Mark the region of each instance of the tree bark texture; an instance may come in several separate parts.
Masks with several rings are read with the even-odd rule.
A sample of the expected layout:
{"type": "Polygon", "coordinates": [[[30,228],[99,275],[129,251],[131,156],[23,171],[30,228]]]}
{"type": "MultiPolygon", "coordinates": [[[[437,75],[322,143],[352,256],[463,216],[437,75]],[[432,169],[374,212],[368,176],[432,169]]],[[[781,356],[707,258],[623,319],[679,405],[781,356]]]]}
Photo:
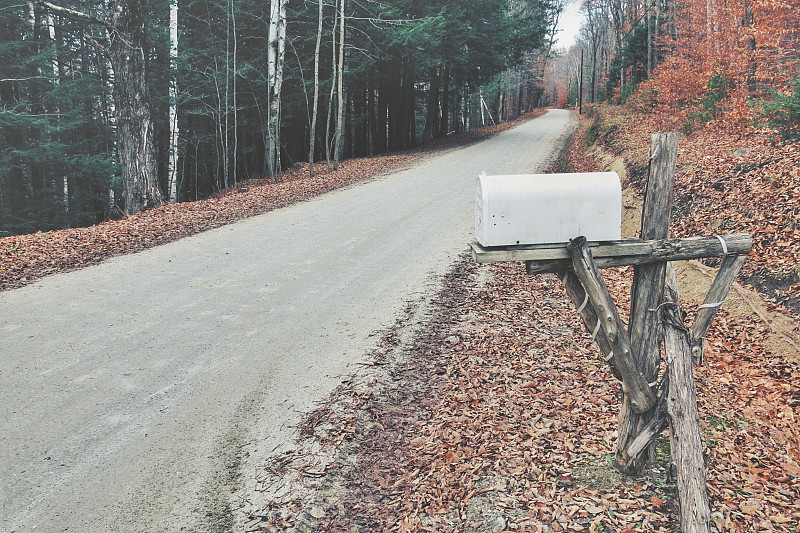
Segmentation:
{"type": "Polygon", "coordinates": [[[267,168],[270,177],[274,178],[280,170],[280,120],[281,96],[285,50],[286,26],[286,0],[271,0],[270,21],[268,36],[268,84],[269,96],[268,119],[268,140],[267,168]]]}
{"type": "Polygon", "coordinates": [[[315,153],[316,137],[316,128],[318,112],[319,90],[319,82],[320,50],[323,25],[323,1],[319,0],[318,5],[318,26],[315,46],[314,65],[314,90],[312,108],[312,116],[309,137],[309,177],[313,177],[313,170],[315,153]]]}
{"type": "MultiPolygon", "coordinates": [[[[726,254],[718,237],[698,237],[666,239],[654,241],[649,241],[652,245],[652,250],[649,254],[633,255],[621,255],[602,257],[593,257],[596,267],[601,268],[636,265],[643,265],[668,261],[678,261],[701,258],[714,257],[721,257],[726,254]]],[[[535,274],[559,272],[573,268],[570,259],[548,259],[546,260],[527,260],[527,274],[535,274]]],[[[748,254],[752,248],[752,239],[748,233],[721,235],[724,240],[729,254],[748,254]]],[[[518,249],[513,252],[523,255],[525,249],[518,249]]]]}
{"type": "Polygon", "coordinates": [[[337,169],[342,153],[342,141],[344,117],[344,101],[345,97],[344,92],[343,76],[344,70],[344,55],[345,49],[344,45],[345,33],[345,0],[339,0],[339,45],[337,72],[337,92],[338,96],[337,103],[336,126],[336,132],[334,138],[334,168],[337,169]]]}
{"type": "Polygon", "coordinates": [[[690,338],[692,353],[696,363],[704,364],[704,339],[710,325],[720,308],[746,259],[745,255],[730,255],[723,258],[721,266],[703,303],[698,311],[691,329],[690,338]]]}
{"type": "MultiPolygon", "coordinates": [[[[663,296],[666,262],[635,267],[632,288],[629,330],[631,346],[637,360],[637,366],[648,383],[654,383],[657,379],[660,362],[661,322],[656,313],[651,311],[660,305],[663,296]]],[[[679,137],[678,133],[660,133],[653,135],[650,150],[650,169],[642,215],[641,238],[648,240],[668,238],[679,137]]],[[[644,468],[645,458],[631,463],[627,448],[653,416],[638,416],[637,409],[629,409],[623,406],[619,416],[619,434],[615,464],[619,467],[627,465],[622,471],[628,474],[636,474],[644,468]]],[[[623,403],[631,401],[627,394],[623,394],[623,403]]]]}
{"type": "Polygon", "coordinates": [[[683,325],[684,314],[679,306],[679,292],[674,268],[670,264],[664,302],[668,304],[661,307],[665,319],[664,334],[665,355],[667,363],[667,376],[670,384],[667,399],[667,410],[670,418],[671,432],[671,449],[672,459],[677,468],[677,497],[680,508],[680,516],[681,528],[684,533],[710,533],[710,513],[697,405],[696,390],[687,330],[683,325]]]}
{"type": "Polygon", "coordinates": [[[622,376],[622,390],[636,413],[643,413],[651,409],[656,403],[654,394],[636,364],[636,358],[627,337],[625,328],[619,316],[615,305],[602,278],[595,267],[584,236],[571,241],[568,249],[573,261],[575,273],[585,290],[600,322],[601,326],[595,334],[604,334],[613,353],[614,365],[622,376]]]}
{"type": "Polygon", "coordinates": [[[109,4],[108,23],[110,30],[109,58],[114,72],[113,94],[117,132],[117,149],[124,187],[124,209],[126,214],[132,214],[162,203],[162,195],[157,178],[157,164],[155,154],[153,126],[146,76],[147,69],[145,23],[145,0],[114,0],[109,4]]]}
{"type": "MultiPolygon", "coordinates": [[[[588,302],[589,298],[575,273],[570,271],[563,271],[558,274],[568,296],[577,309],[588,332],[592,334],[597,331],[600,326],[598,317],[593,307],[588,302]]],[[[621,382],[623,378],[614,364],[612,353],[612,348],[605,335],[595,335],[594,338],[599,347],[604,358],[609,363],[613,375],[621,382]]]]}
{"type": "Polygon", "coordinates": [[[173,203],[177,201],[178,193],[178,148],[179,136],[177,106],[177,78],[178,40],[178,5],[177,0],[171,0],[169,24],[170,34],[170,72],[169,99],[169,128],[170,134],[168,158],[168,177],[169,201],[173,203]]]}

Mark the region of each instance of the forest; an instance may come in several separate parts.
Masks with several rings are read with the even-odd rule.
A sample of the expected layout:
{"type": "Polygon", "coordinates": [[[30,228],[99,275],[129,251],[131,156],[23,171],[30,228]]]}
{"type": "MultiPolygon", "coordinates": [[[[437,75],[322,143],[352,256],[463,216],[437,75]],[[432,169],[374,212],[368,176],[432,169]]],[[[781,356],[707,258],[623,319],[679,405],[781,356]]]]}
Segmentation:
{"type": "Polygon", "coordinates": [[[552,46],[560,4],[547,0],[454,2],[450,0],[350,1],[340,0],[254,2],[250,0],[61,2],[27,1],[0,9],[0,226],[4,235],[92,224],[166,202],[195,200],[235,186],[245,178],[280,178],[280,171],[302,161],[326,161],[335,165],[340,159],[399,151],[432,139],[515,116],[542,103],[542,74],[525,67],[552,46]]]}
{"type": "Polygon", "coordinates": [[[161,204],[202,199],[252,178],[280,179],[281,171],[303,162],[337,165],[341,159],[401,151],[433,139],[514,118],[539,106],[563,106],[595,101],[626,102],[645,112],[667,116],[674,128],[686,131],[713,120],[746,126],[762,118],[788,136],[797,135],[797,98],[798,20],[792,0],[748,0],[728,3],[717,0],[586,0],[582,5],[586,18],[578,42],[568,50],[555,49],[556,28],[565,0],[394,0],[255,1],[249,0],[108,0],[101,2],[9,0],[0,10],[0,236],[90,225],[161,204]]]}

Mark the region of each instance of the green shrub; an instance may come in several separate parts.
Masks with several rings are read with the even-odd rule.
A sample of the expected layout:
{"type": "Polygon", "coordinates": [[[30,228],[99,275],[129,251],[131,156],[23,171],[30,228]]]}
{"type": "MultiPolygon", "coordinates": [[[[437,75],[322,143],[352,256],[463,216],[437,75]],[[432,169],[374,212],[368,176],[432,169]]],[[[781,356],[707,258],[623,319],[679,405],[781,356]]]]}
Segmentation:
{"type": "Polygon", "coordinates": [[[700,102],[700,107],[704,110],[698,113],[698,118],[705,122],[715,119],[722,109],[720,103],[729,97],[730,81],[728,77],[722,74],[717,73],[710,78],[707,85],[708,90],[703,98],[700,102]]]}
{"type": "Polygon", "coordinates": [[[769,126],[776,129],[783,140],[796,140],[800,139],[800,76],[796,76],[792,82],[792,93],[784,94],[774,92],[771,100],[761,101],[762,115],[766,120],[769,126]]]}

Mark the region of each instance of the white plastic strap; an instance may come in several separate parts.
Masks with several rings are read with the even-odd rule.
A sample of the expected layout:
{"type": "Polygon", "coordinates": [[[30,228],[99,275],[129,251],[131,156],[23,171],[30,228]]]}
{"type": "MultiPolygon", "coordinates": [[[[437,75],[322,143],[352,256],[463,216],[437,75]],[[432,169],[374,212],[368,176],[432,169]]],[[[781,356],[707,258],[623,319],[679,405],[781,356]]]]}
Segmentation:
{"type": "Polygon", "coordinates": [[[600,321],[598,320],[594,329],[594,330],[591,335],[593,340],[596,338],[597,334],[600,329],[601,325],[600,321]]]}
{"type": "Polygon", "coordinates": [[[723,256],[727,256],[728,254],[728,249],[727,244],[723,237],[719,235],[715,235],[715,236],[720,242],[722,247],[723,255],[723,256]]]}
{"type": "Polygon", "coordinates": [[[586,306],[589,299],[588,294],[585,294],[585,298],[584,298],[583,302],[578,309],[578,313],[580,314],[584,309],[586,306]]]}
{"type": "Polygon", "coordinates": [[[610,361],[614,356],[614,352],[612,351],[610,351],[608,355],[605,359],[606,362],[610,361]]]}

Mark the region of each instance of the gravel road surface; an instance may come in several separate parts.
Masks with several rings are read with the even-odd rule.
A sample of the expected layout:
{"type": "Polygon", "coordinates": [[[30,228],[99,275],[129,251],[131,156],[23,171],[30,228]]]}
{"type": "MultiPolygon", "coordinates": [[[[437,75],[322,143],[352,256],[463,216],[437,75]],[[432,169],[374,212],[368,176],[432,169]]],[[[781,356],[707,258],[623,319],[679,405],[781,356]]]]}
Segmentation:
{"type": "Polygon", "coordinates": [[[474,188],[477,174],[540,172],[551,162],[578,121],[566,111],[556,110],[480,143],[423,158],[410,169],[140,253],[120,257],[80,271],[53,276],[23,288],[0,294],[0,532],[119,532],[231,531],[235,512],[254,485],[259,468],[270,455],[290,443],[299,419],[332,391],[374,345],[380,331],[392,325],[406,303],[434,294],[441,276],[472,239],[474,188]]]}

